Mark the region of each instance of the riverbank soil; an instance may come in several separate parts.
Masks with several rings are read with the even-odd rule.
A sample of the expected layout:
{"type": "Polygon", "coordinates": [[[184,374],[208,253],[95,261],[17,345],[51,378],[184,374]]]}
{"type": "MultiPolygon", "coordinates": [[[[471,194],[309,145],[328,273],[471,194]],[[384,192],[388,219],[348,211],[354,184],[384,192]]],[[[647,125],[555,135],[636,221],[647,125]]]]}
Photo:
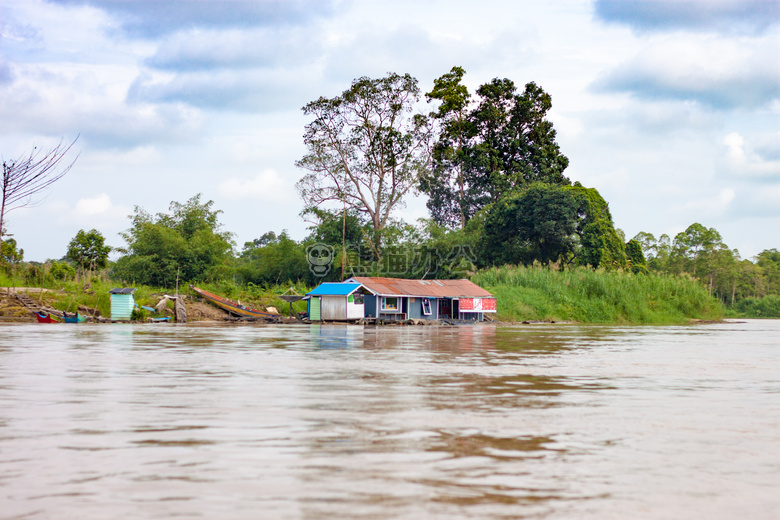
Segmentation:
{"type": "MultiPolygon", "coordinates": [[[[7,321],[37,321],[34,311],[26,307],[16,296],[17,293],[26,295],[36,304],[45,309],[46,308],[54,309],[57,301],[65,293],[56,290],[25,287],[8,288],[4,287],[0,289],[0,320],[7,321]]],[[[100,317],[100,311],[94,308],[82,305],[77,305],[78,312],[85,316],[94,317],[100,317]]]]}
{"type": "MultiPolygon", "coordinates": [[[[25,293],[42,307],[54,308],[57,300],[62,297],[63,292],[49,289],[19,287],[15,288],[0,288],[0,321],[36,321],[35,313],[26,307],[16,298],[15,293],[25,293]]],[[[183,300],[186,309],[188,321],[227,321],[230,317],[229,313],[208,303],[200,301],[194,301],[186,296],[183,300]]],[[[99,319],[103,317],[98,309],[90,307],[79,305],[77,310],[83,315],[99,319]]],[[[163,314],[172,315],[172,310],[168,309],[163,314]]]]}
{"type": "Polygon", "coordinates": [[[34,312],[30,311],[24,306],[13,296],[8,297],[7,293],[3,293],[0,297],[0,319],[7,321],[30,321],[35,320],[34,312]]]}
{"type": "Polygon", "coordinates": [[[187,298],[184,302],[187,314],[187,319],[190,321],[218,321],[227,320],[229,317],[229,313],[205,302],[193,302],[187,298]]]}

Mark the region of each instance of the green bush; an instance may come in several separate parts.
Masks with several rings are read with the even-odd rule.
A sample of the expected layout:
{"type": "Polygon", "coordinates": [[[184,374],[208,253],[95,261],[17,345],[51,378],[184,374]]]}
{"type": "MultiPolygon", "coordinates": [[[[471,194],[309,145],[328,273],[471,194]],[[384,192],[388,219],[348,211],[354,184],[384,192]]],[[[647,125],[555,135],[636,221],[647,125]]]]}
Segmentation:
{"type": "Polygon", "coordinates": [[[146,321],[148,317],[148,312],[144,309],[138,308],[134,308],[131,314],[131,321],[146,321]]]}
{"type": "Polygon", "coordinates": [[[762,298],[746,298],[737,302],[730,310],[729,315],[734,317],[753,318],[780,318],[780,295],[768,295],[762,298]]]}

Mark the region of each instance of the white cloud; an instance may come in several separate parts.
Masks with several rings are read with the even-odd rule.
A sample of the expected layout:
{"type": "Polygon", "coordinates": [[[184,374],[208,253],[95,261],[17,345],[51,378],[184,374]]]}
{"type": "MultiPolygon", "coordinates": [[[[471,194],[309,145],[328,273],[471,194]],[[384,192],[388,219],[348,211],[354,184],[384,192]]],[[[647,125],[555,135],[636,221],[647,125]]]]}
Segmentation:
{"type": "Polygon", "coordinates": [[[571,138],[579,136],[585,129],[583,122],[579,118],[567,116],[552,110],[548,113],[548,117],[553,123],[556,130],[561,138],[571,138]]]}
{"type": "Polygon", "coordinates": [[[736,195],[734,190],[731,188],[726,188],[720,191],[720,201],[723,205],[727,205],[733,201],[736,195]]]}
{"type": "Polygon", "coordinates": [[[61,222],[73,222],[79,225],[99,229],[113,228],[119,225],[126,223],[127,216],[132,213],[132,209],[126,206],[120,205],[115,205],[108,194],[104,193],[100,193],[92,197],[81,198],[76,202],[75,206],[64,212],[59,212],[64,216],[58,220],[61,222]]]}
{"type": "Polygon", "coordinates": [[[161,42],[154,54],[146,60],[145,64],[156,69],[184,71],[226,69],[266,68],[304,63],[311,63],[317,59],[323,51],[323,47],[318,38],[311,38],[312,28],[306,29],[283,27],[243,30],[194,30],[177,33],[161,42]]]}
{"type": "Polygon", "coordinates": [[[288,180],[280,176],[278,172],[272,169],[266,169],[257,174],[255,177],[249,179],[232,177],[221,182],[218,187],[218,192],[223,196],[230,199],[253,199],[271,202],[279,202],[285,200],[292,200],[294,196],[293,190],[288,180]]]}
{"type": "MultiPolygon", "coordinates": [[[[751,143],[746,143],[746,139],[739,133],[733,132],[728,134],[723,138],[722,143],[725,147],[725,154],[724,170],[727,175],[739,178],[765,182],[767,181],[780,183],[780,160],[774,157],[767,157],[756,151],[751,143]]],[[[762,144],[759,142],[759,149],[762,144]]],[[[780,206],[780,200],[777,205],[780,206]]]]}
{"type": "Polygon", "coordinates": [[[89,217],[104,213],[112,207],[110,197],[104,193],[90,199],[80,199],[77,203],[74,212],[76,216],[83,217],[89,217]]]}
{"type": "Polygon", "coordinates": [[[81,141],[108,147],[127,147],[149,142],[174,141],[189,137],[202,124],[198,110],[178,104],[157,105],[141,103],[129,105],[124,101],[126,93],[137,74],[136,69],[119,66],[102,66],[69,63],[13,65],[15,81],[0,88],[0,116],[4,121],[0,133],[6,134],[42,130],[48,135],[81,135],[81,141]]]}
{"type": "Polygon", "coordinates": [[[686,215],[692,216],[691,224],[694,221],[705,221],[709,222],[726,213],[736,194],[732,188],[725,188],[715,192],[710,191],[704,195],[672,206],[671,211],[681,216],[686,215]]]}
{"type": "Polygon", "coordinates": [[[744,140],[740,134],[735,132],[729,134],[724,138],[723,142],[726,146],[728,151],[727,154],[732,161],[741,162],[745,161],[744,140]]]}

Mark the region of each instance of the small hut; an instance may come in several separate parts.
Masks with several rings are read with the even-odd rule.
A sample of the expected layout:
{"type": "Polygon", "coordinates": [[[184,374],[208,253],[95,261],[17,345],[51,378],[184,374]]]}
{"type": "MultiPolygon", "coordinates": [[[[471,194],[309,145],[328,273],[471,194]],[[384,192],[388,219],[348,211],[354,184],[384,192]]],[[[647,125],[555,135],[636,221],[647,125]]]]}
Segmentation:
{"type": "Polygon", "coordinates": [[[109,291],[111,300],[111,320],[130,320],[135,306],[134,294],[135,288],[115,288],[109,291]]]}
{"type": "Polygon", "coordinates": [[[372,293],[359,283],[324,282],[307,294],[309,319],[313,321],[343,321],[360,319],[364,317],[364,300],[365,296],[372,293]]]}

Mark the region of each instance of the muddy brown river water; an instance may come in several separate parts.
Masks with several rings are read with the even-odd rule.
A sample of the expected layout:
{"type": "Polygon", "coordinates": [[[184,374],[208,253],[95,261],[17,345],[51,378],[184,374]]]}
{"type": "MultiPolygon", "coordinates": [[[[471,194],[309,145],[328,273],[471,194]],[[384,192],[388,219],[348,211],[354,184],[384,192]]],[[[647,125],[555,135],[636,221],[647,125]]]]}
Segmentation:
{"type": "Polygon", "coordinates": [[[572,326],[568,325],[432,327],[0,324],[0,520],[12,519],[439,519],[780,519],[780,320],[675,327],[572,326]]]}

